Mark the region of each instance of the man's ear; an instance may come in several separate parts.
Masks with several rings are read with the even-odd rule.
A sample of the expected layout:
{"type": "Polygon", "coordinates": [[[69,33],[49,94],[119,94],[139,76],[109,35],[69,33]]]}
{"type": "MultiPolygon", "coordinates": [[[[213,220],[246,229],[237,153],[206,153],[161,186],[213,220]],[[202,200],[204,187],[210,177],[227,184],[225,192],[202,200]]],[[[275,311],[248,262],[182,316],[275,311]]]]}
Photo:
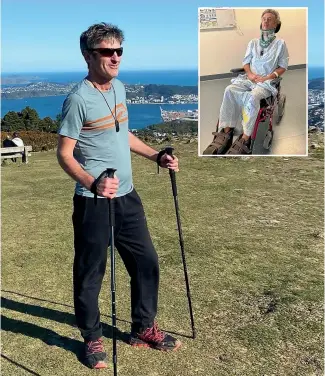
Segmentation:
{"type": "Polygon", "coordinates": [[[90,54],[88,51],[84,51],[83,54],[84,58],[87,63],[88,67],[89,66],[90,60],[91,59],[90,54]]]}

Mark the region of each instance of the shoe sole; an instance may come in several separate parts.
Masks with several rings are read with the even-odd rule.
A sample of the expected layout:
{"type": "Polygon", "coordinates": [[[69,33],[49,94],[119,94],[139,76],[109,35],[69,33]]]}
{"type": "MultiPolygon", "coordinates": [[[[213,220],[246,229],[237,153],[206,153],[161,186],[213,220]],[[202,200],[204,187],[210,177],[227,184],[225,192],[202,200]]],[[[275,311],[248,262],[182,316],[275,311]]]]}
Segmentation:
{"type": "Polygon", "coordinates": [[[174,347],[169,347],[171,348],[165,347],[159,347],[159,346],[147,343],[139,339],[137,339],[134,341],[131,340],[130,344],[132,347],[145,348],[150,348],[161,351],[167,351],[165,352],[171,351],[175,351],[181,347],[182,343],[179,341],[177,341],[174,347]]]}
{"type": "Polygon", "coordinates": [[[216,148],[214,147],[209,145],[203,152],[203,155],[221,155],[226,154],[232,145],[233,136],[231,136],[231,139],[223,145],[218,148],[216,148]]]}
{"type": "Polygon", "coordinates": [[[94,369],[103,369],[108,368],[108,364],[107,363],[103,361],[99,361],[93,368],[94,369]]]}

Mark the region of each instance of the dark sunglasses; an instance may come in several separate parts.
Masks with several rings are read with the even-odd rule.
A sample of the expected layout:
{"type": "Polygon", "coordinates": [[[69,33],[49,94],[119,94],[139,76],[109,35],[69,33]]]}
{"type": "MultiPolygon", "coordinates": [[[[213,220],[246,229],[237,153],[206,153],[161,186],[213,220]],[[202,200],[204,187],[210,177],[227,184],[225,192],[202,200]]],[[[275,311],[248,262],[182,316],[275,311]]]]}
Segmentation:
{"type": "Polygon", "coordinates": [[[122,56],[123,52],[123,47],[119,47],[121,48],[99,48],[87,49],[90,51],[96,51],[102,56],[107,57],[111,57],[114,55],[115,51],[118,57],[122,56]]]}

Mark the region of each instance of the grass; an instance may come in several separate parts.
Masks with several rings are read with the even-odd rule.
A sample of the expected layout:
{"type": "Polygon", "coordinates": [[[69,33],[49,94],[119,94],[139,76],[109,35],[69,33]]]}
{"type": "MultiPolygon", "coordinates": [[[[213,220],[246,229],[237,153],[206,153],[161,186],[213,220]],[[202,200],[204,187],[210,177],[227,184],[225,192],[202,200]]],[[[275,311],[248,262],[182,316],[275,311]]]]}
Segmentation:
{"type": "MultiPolygon", "coordinates": [[[[119,336],[118,349],[119,376],[238,375],[242,376],[267,375],[323,375],[323,369],[323,150],[302,158],[258,158],[238,159],[197,157],[197,144],[175,144],[176,153],[180,158],[181,172],[177,174],[178,193],[195,319],[198,335],[195,341],[187,337],[191,332],[174,209],[169,177],[166,171],[157,176],[154,164],[133,155],[134,182],[143,202],[153,240],[160,258],[161,276],[158,321],[163,329],[177,333],[184,345],[179,351],[167,354],[152,350],[131,348],[123,341],[129,329],[130,305],[128,276],[119,256],[117,260],[117,304],[119,336]]],[[[74,322],[72,295],[73,240],[71,223],[73,183],[57,164],[55,152],[33,153],[28,165],[7,163],[2,170],[2,375],[90,375],[96,372],[85,367],[77,358],[83,343],[74,322]]],[[[109,267],[100,294],[100,305],[104,327],[106,350],[111,358],[110,301],[109,267]]],[[[113,374],[109,368],[99,373],[113,374]]]]}

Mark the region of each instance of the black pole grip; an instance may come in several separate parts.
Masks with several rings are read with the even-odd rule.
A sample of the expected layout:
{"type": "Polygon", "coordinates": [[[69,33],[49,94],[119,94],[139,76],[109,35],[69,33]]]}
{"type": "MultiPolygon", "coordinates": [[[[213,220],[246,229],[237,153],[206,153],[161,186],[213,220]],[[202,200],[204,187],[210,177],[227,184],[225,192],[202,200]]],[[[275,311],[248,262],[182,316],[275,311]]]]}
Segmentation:
{"type": "Polygon", "coordinates": [[[174,159],[173,152],[174,148],[170,146],[167,146],[165,149],[165,153],[169,155],[174,159]]]}
{"type": "MultiPolygon", "coordinates": [[[[176,197],[177,195],[177,194],[176,175],[174,170],[170,169],[169,168],[169,173],[172,185],[173,196],[176,197]]],[[[174,148],[173,148],[169,146],[165,148],[165,150],[166,154],[170,156],[174,159],[173,152],[174,148]]]]}
{"type": "Polygon", "coordinates": [[[106,176],[104,177],[110,178],[114,178],[114,174],[116,170],[117,169],[111,168],[107,168],[105,172],[106,174],[106,176]]]}

